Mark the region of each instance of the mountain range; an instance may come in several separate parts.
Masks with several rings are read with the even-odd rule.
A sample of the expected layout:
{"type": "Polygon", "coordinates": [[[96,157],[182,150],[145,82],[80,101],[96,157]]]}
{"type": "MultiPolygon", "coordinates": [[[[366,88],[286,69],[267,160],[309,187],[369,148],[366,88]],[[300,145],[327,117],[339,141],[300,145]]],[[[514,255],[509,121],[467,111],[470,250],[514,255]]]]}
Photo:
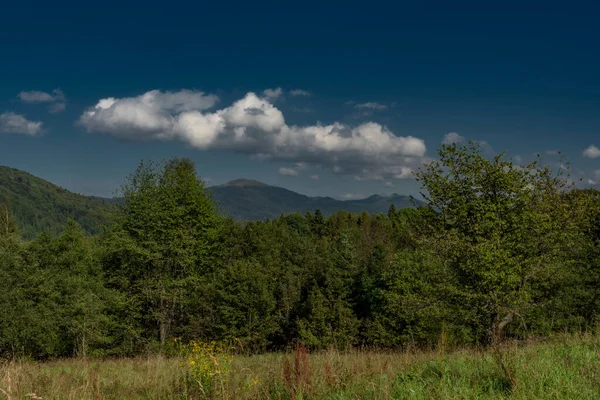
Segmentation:
{"type": "MultiPolygon", "coordinates": [[[[0,166],[0,203],[7,202],[16,217],[19,230],[24,237],[29,238],[43,231],[58,233],[70,218],[77,221],[87,233],[93,234],[98,232],[100,224],[108,212],[120,202],[119,198],[108,199],[78,194],[71,192],[43,179],[17,169],[0,166]]],[[[374,195],[364,199],[354,200],[339,200],[329,197],[309,197],[284,188],[272,186],[254,180],[238,179],[222,185],[209,187],[208,189],[221,214],[243,221],[272,219],[284,214],[321,210],[325,216],[342,209],[356,214],[362,211],[372,213],[386,213],[392,203],[398,208],[409,207],[414,205],[409,196],[395,194],[388,196],[374,195]]]]}
{"type": "Polygon", "coordinates": [[[284,188],[272,186],[254,180],[238,179],[219,186],[213,186],[208,188],[219,209],[223,214],[239,220],[256,220],[273,219],[283,214],[287,214],[299,211],[303,213],[319,209],[325,215],[329,215],[339,210],[343,210],[355,213],[366,211],[370,213],[386,213],[392,203],[398,208],[410,207],[413,205],[409,196],[394,194],[389,196],[373,195],[365,199],[351,200],[338,200],[331,197],[309,197],[284,188]]]}

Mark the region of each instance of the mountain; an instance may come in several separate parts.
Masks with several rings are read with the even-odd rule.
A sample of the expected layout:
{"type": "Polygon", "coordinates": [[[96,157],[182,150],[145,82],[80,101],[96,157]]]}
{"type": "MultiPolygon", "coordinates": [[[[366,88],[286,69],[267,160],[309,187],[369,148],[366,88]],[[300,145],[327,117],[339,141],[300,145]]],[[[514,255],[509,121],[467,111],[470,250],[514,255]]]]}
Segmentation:
{"type": "Polygon", "coordinates": [[[365,199],[355,200],[337,200],[330,197],[310,197],[279,187],[271,186],[254,180],[238,179],[219,186],[213,186],[208,188],[212,193],[212,197],[216,202],[220,211],[224,214],[239,220],[263,220],[268,218],[273,219],[283,214],[287,214],[299,211],[303,213],[320,209],[325,215],[329,215],[339,210],[343,210],[355,213],[366,211],[370,213],[387,213],[390,205],[394,204],[398,209],[413,206],[409,196],[395,194],[388,196],[374,195],[365,199]]]}
{"type": "MultiPolygon", "coordinates": [[[[119,198],[108,199],[77,194],[23,171],[7,167],[0,166],[0,204],[7,202],[16,218],[19,230],[24,237],[30,238],[43,231],[54,233],[60,232],[68,220],[72,219],[79,223],[85,231],[91,234],[97,233],[107,213],[123,200],[119,198]]],[[[413,206],[409,197],[395,194],[388,196],[374,195],[365,199],[340,201],[329,197],[310,197],[279,187],[271,186],[255,180],[239,179],[225,184],[208,188],[221,213],[238,220],[264,220],[299,211],[303,213],[319,209],[327,216],[339,210],[344,210],[355,213],[366,211],[370,213],[386,213],[392,202],[398,208],[413,206]]]]}
{"type": "Polygon", "coordinates": [[[60,232],[68,220],[72,219],[78,222],[86,232],[93,234],[98,232],[100,223],[104,218],[105,214],[112,206],[103,200],[73,193],[49,182],[23,171],[7,167],[0,166],[0,204],[7,202],[16,218],[20,233],[26,238],[30,238],[42,231],[56,233],[60,232]]]}

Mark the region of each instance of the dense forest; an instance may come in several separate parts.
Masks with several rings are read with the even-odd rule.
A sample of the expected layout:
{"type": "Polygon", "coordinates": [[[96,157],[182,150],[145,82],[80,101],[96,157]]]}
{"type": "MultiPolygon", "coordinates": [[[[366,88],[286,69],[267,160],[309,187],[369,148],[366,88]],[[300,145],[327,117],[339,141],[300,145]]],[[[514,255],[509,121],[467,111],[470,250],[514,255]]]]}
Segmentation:
{"type": "Polygon", "coordinates": [[[77,221],[86,233],[97,234],[106,213],[110,211],[111,205],[105,200],[74,193],[23,171],[8,167],[0,166],[0,202],[4,202],[9,206],[18,226],[20,235],[25,238],[31,239],[41,232],[57,234],[62,231],[69,220],[77,221]]]}
{"type": "Polygon", "coordinates": [[[54,358],[58,357],[135,355],[163,349],[174,340],[238,340],[248,352],[259,352],[284,349],[300,341],[309,349],[359,347],[396,348],[434,345],[442,334],[450,344],[494,345],[506,337],[521,338],[546,336],[559,331],[594,330],[600,314],[600,197],[598,191],[576,189],[565,172],[544,166],[539,160],[518,167],[502,154],[489,160],[473,143],[465,146],[443,145],[438,158],[415,174],[423,187],[424,206],[397,210],[393,205],[387,214],[337,212],[327,218],[321,212],[293,214],[266,221],[240,223],[219,215],[203,181],[197,175],[192,161],[177,158],[163,164],[141,163],[122,186],[123,203],[114,208],[97,234],[89,237],[77,223],[69,221],[59,234],[43,233],[29,240],[19,234],[11,206],[0,206],[0,355],[8,357],[54,358]]]}

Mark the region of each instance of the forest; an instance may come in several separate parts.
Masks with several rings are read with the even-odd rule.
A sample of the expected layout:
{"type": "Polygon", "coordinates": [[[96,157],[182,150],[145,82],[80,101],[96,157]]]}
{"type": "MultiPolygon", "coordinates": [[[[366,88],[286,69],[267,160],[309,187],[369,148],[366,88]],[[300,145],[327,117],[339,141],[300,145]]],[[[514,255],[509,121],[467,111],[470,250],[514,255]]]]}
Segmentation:
{"type": "Polygon", "coordinates": [[[93,237],[71,220],[59,234],[43,233],[26,240],[17,230],[9,203],[0,206],[0,356],[6,359],[112,358],[166,352],[175,342],[236,342],[249,354],[289,350],[300,344],[308,350],[364,348],[383,349],[430,348],[444,336],[448,346],[494,346],[507,339],[544,338],[560,332],[593,332],[600,316],[600,195],[596,190],[576,188],[565,168],[551,168],[538,159],[526,165],[516,165],[504,154],[486,158],[477,144],[442,146],[436,159],[414,174],[422,186],[423,206],[398,209],[391,205],[388,214],[353,214],[340,211],[327,218],[320,212],[284,215],[272,220],[242,223],[220,216],[191,160],[173,159],[163,163],[142,162],[122,186],[123,203],[110,212],[93,237]]]}

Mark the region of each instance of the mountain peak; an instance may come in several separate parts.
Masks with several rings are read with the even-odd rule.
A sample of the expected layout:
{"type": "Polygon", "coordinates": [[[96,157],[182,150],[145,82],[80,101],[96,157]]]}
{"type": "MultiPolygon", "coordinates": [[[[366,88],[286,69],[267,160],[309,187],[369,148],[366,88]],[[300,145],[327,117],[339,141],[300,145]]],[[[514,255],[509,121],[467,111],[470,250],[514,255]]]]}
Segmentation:
{"type": "Polygon", "coordinates": [[[256,180],[246,179],[237,179],[226,183],[221,186],[246,187],[263,187],[270,186],[256,180]]]}

